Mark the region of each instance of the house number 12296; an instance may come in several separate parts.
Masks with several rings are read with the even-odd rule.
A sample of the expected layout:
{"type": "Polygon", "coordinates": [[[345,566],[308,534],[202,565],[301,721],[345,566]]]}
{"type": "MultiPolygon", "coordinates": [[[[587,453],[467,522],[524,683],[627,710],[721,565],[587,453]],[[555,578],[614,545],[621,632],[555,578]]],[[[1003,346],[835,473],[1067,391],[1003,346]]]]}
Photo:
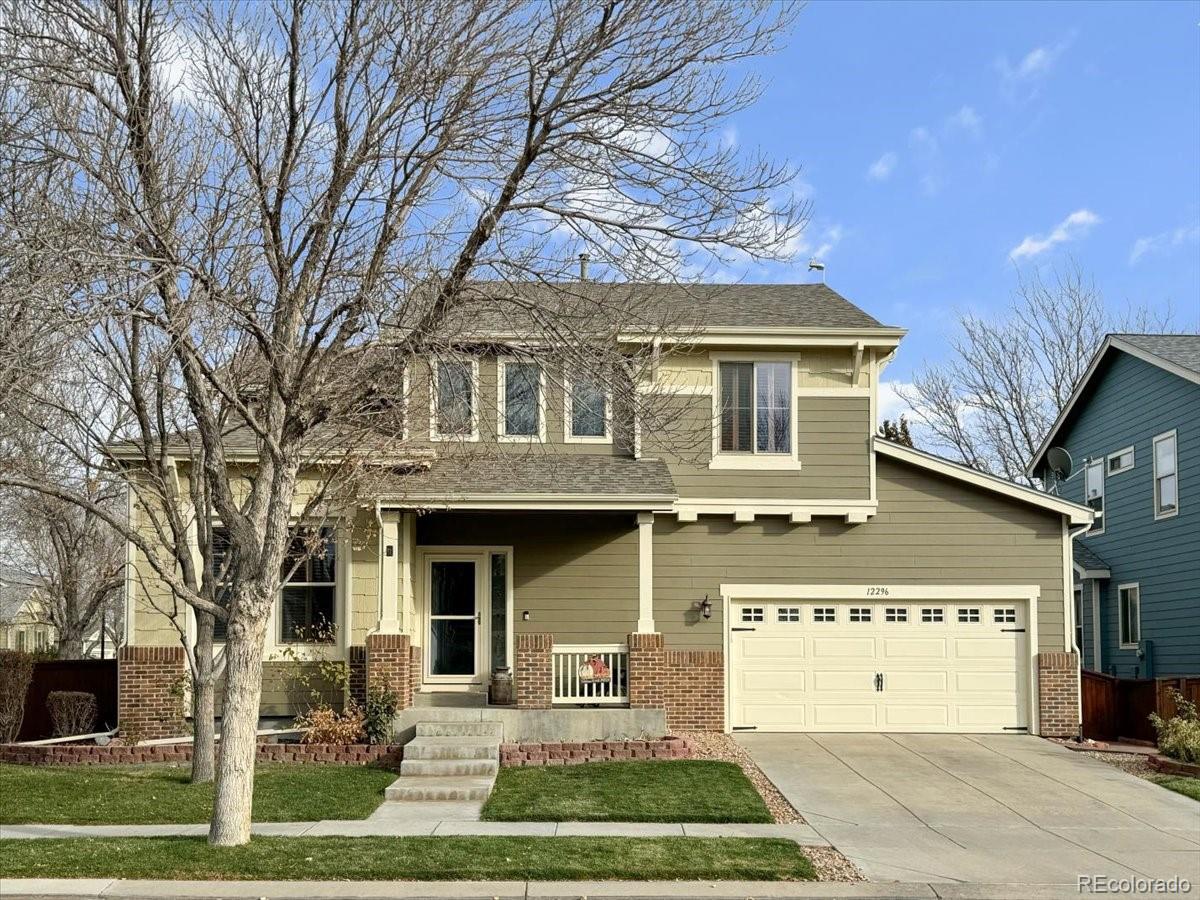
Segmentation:
{"type": "Polygon", "coordinates": [[[866,592],[867,596],[889,596],[889,591],[888,587],[878,586],[876,587],[867,587],[866,592]]]}

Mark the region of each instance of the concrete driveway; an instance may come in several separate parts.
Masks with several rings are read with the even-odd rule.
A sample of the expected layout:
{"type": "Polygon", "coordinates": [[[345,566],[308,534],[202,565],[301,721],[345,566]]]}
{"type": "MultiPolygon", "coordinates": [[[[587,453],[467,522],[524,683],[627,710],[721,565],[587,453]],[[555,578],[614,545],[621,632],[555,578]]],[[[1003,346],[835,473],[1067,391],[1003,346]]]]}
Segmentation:
{"type": "Polygon", "coordinates": [[[1195,890],[1200,878],[1200,804],[1101,762],[1036,737],[975,735],[739,734],[735,738],[814,829],[855,863],[872,881],[1017,883],[1076,885],[1078,876],[1188,878],[1195,890]]]}

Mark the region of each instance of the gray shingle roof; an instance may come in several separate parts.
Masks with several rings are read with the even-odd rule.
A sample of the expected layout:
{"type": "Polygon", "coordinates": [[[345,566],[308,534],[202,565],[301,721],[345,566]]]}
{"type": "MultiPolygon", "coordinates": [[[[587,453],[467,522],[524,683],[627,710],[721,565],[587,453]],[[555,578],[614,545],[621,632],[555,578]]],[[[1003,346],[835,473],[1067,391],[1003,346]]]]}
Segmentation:
{"type": "Polygon", "coordinates": [[[1082,541],[1077,539],[1073,543],[1073,560],[1076,565],[1087,571],[1109,570],[1108,564],[1082,541]]]}
{"type": "Polygon", "coordinates": [[[1196,373],[1200,373],[1200,334],[1122,334],[1112,335],[1138,348],[1196,373]]]}
{"type": "Polygon", "coordinates": [[[435,459],[428,469],[390,477],[379,491],[383,496],[399,499],[452,501],[464,497],[480,498],[523,494],[554,495],[602,499],[619,497],[675,499],[676,491],[667,466],[660,460],[585,454],[550,454],[542,452],[505,454],[489,453],[475,457],[467,455],[435,459]]]}

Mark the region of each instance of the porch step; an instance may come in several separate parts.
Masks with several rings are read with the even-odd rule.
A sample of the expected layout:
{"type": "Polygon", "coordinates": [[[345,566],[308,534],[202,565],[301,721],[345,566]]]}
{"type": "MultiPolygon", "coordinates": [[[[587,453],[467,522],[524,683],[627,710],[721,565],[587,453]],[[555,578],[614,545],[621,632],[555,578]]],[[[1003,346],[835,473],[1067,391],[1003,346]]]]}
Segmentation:
{"type": "Polygon", "coordinates": [[[416,738],[433,737],[486,737],[499,739],[502,735],[502,726],[500,722],[494,721],[477,721],[473,722],[421,722],[416,725],[416,738]]]}
{"type": "Polygon", "coordinates": [[[495,780],[494,776],[402,776],[384,791],[386,800],[414,801],[483,800],[489,795],[495,780]]]}
{"type": "Polygon", "coordinates": [[[498,761],[494,759],[406,759],[401,762],[400,775],[406,776],[496,776],[498,769],[498,761]]]}
{"type": "Polygon", "coordinates": [[[416,737],[403,747],[403,757],[406,760],[499,760],[499,736],[438,736],[436,737],[416,737]]]}

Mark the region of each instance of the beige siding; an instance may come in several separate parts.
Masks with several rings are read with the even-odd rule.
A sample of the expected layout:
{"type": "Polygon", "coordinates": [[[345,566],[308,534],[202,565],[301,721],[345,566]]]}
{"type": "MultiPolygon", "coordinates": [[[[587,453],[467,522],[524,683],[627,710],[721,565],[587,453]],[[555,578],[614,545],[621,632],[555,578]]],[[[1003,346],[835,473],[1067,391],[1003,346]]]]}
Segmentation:
{"type": "Polygon", "coordinates": [[[805,396],[796,397],[797,447],[801,467],[799,471],[709,469],[712,452],[712,397],[697,396],[675,399],[682,406],[679,422],[691,421],[691,429],[704,429],[704,438],[684,453],[677,444],[663,447],[649,434],[644,439],[645,456],[659,456],[667,462],[681,498],[779,498],[820,500],[860,500],[869,498],[869,443],[870,421],[869,399],[864,396],[849,395],[845,397],[805,396]]]}
{"type": "MultiPolygon", "coordinates": [[[[335,681],[323,676],[318,663],[305,663],[282,660],[265,660],[263,666],[263,684],[260,706],[260,716],[296,716],[306,711],[314,704],[314,691],[322,701],[337,709],[341,709],[344,701],[343,691],[335,681]]],[[[216,687],[217,706],[216,713],[220,715],[225,682],[221,678],[216,687]]]]}
{"type": "Polygon", "coordinates": [[[682,648],[719,648],[722,644],[720,583],[1037,584],[1042,588],[1037,621],[1041,650],[1063,649],[1063,548],[1060,516],[882,457],[877,462],[879,514],[863,525],[846,525],[830,519],[815,519],[811,525],[792,526],[780,517],[760,519],[751,524],[735,524],[727,517],[702,517],[698,523],[684,524],[661,516],[655,527],[654,580],[656,625],[671,646],[682,648]],[[694,607],[706,594],[715,601],[713,619],[704,621],[694,607]]]}
{"type": "Polygon", "coordinates": [[[636,527],[633,515],[573,514],[463,514],[437,513],[418,518],[417,541],[419,546],[448,545],[513,546],[514,633],[550,632],[562,643],[589,642],[623,642],[637,624],[638,552],[636,527]],[[528,622],[521,618],[525,609],[531,614],[528,622]]]}
{"type": "Polygon", "coordinates": [[[350,634],[348,643],[353,646],[364,644],[367,632],[378,623],[380,602],[379,589],[379,556],[378,527],[373,510],[363,509],[355,520],[351,541],[350,587],[347,593],[351,605],[349,618],[350,634]]]}
{"type": "MultiPolygon", "coordinates": [[[[795,351],[797,384],[801,388],[854,388],[852,376],[853,364],[853,351],[848,348],[811,347],[795,351]]],[[[714,385],[712,352],[730,356],[738,354],[738,348],[726,347],[665,354],[658,365],[656,384],[665,389],[712,389],[714,385]]],[[[864,353],[857,387],[866,389],[870,386],[871,369],[869,356],[864,353]]]]}

